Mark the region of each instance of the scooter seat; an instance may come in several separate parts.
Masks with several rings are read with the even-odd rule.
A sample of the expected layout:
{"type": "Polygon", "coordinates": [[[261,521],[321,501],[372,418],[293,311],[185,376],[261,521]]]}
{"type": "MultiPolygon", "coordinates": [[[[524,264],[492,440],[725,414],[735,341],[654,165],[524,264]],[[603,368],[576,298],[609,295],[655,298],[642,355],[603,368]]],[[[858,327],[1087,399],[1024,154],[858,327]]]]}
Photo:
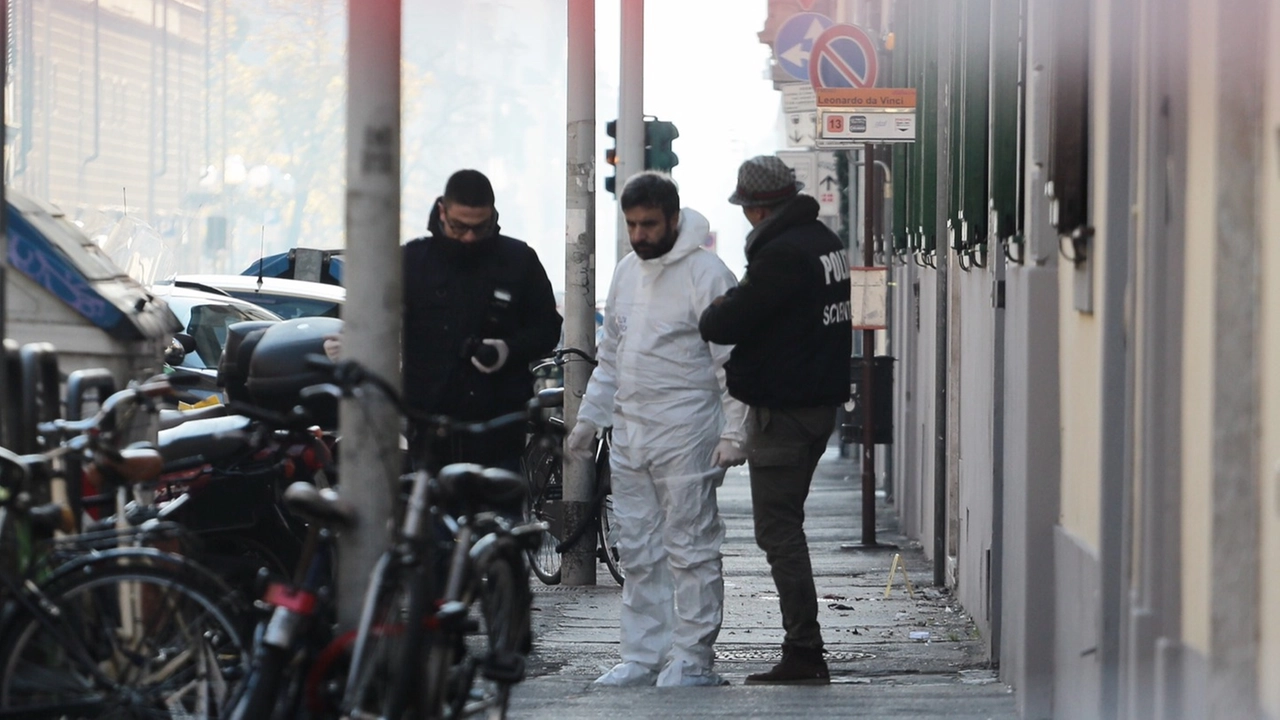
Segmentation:
{"type": "Polygon", "coordinates": [[[227,405],[219,404],[200,408],[186,410],[174,409],[160,409],[159,414],[159,430],[171,429],[188,421],[227,416],[228,411],[227,405]]]}
{"type": "Polygon", "coordinates": [[[174,427],[159,431],[158,444],[167,469],[177,466],[217,461],[247,449],[249,445],[248,431],[253,421],[249,418],[237,415],[190,420],[174,427]]]}

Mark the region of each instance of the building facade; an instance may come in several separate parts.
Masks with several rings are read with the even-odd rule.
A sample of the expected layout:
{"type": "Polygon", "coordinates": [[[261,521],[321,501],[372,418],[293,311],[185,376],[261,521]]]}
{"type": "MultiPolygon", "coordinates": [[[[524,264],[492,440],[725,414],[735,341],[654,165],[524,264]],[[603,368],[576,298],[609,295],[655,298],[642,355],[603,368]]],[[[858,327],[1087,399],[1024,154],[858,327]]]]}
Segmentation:
{"type": "Polygon", "coordinates": [[[1280,165],[1280,5],[1262,0],[853,0],[836,4],[840,19],[873,30],[890,70],[880,86],[915,87],[919,95],[917,142],[891,148],[892,190],[882,210],[884,226],[870,238],[893,274],[888,352],[895,357],[894,440],[881,481],[894,500],[902,528],[933,556],[936,579],[951,587],[987,638],[989,656],[1016,691],[1020,713],[1027,718],[1280,718],[1280,545],[1280,165]]]}
{"type": "Polygon", "coordinates": [[[211,0],[13,0],[8,6],[6,182],[28,194],[55,204],[89,232],[110,231],[125,215],[151,228],[149,241],[163,245],[171,255],[186,243],[203,246],[211,217],[222,214],[221,199],[209,182],[211,167],[220,169],[223,156],[222,50],[225,46],[224,2],[211,0]]]}

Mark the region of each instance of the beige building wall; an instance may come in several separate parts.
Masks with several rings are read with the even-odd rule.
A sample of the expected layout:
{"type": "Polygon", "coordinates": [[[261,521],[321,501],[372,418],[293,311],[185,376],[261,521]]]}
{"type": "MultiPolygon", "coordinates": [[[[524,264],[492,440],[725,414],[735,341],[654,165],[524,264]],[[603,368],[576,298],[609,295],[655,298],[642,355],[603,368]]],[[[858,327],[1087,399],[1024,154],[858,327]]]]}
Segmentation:
{"type": "MultiPolygon", "coordinates": [[[[1260,383],[1261,397],[1260,427],[1261,536],[1260,619],[1259,673],[1260,705],[1267,717],[1280,718],[1280,644],[1280,593],[1280,159],[1275,151],[1278,139],[1271,135],[1264,140],[1271,150],[1263,155],[1261,226],[1262,236],[1260,265],[1262,296],[1260,319],[1261,332],[1260,383]]],[[[1265,99],[1265,128],[1280,128],[1280,0],[1270,2],[1265,99]]]]}
{"type": "MultiPolygon", "coordinates": [[[[1092,315],[1079,313],[1072,308],[1072,270],[1069,263],[1063,263],[1068,267],[1060,272],[1060,369],[1062,446],[1061,503],[1060,524],[1094,552],[1099,548],[1100,438],[1099,428],[1100,408],[1100,346],[1099,325],[1092,315]]],[[[1091,252],[1100,252],[1100,244],[1094,243],[1091,252]]]]}
{"type": "MultiPolygon", "coordinates": [[[[1095,2],[1090,50],[1090,144],[1089,173],[1092,183],[1089,199],[1089,220],[1096,233],[1089,247],[1092,276],[1089,289],[1091,312],[1081,312],[1076,306],[1080,271],[1070,262],[1060,263],[1060,369],[1062,442],[1061,511],[1060,522],[1063,528],[1096,553],[1100,546],[1101,356],[1101,324],[1099,320],[1106,269],[1100,260],[1106,253],[1108,161],[1106,150],[1109,141],[1107,83],[1110,57],[1106,5],[1095,2]]],[[[1127,162],[1128,157],[1115,160],[1127,162]]]]}
{"type": "Polygon", "coordinates": [[[1217,126],[1216,78],[1217,74],[1217,9],[1215,0],[1196,0],[1190,3],[1190,28],[1195,29],[1199,49],[1196,62],[1189,63],[1190,100],[1186,205],[1187,229],[1185,267],[1182,440],[1182,494],[1183,642],[1204,657],[1209,657],[1209,623],[1211,568],[1209,543],[1195,541],[1211,537],[1212,485],[1212,413],[1214,393],[1212,351],[1206,340],[1213,337],[1215,206],[1217,126]]]}

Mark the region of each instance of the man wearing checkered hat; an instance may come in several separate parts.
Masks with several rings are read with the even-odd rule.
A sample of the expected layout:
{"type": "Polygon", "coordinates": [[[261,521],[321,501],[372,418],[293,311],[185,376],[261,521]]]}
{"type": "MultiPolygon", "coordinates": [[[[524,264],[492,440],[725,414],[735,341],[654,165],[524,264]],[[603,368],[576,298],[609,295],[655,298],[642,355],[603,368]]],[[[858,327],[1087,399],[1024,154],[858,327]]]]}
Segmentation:
{"type": "Polygon", "coordinates": [[[739,285],[714,300],[700,318],[699,329],[705,341],[735,346],[725,367],[729,394],[748,405],[747,446],[756,542],[765,553],[778,591],[785,632],[781,662],[766,672],[748,676],[747,684],[822,684],[830,681],[825,662],[811,562],[803,529],[804,505],[816,467],[834,427],[837,407],[849,399],[852,331],[849,319],[850,283],[845,251],[838,237],[818,219],[818,201],[804,193],[792,170],[776,156],[758,156],[745,161],[739,169],[737,186],[729,201],[742,207],[753,228],[746,240],[747,273],[739,285]]]}

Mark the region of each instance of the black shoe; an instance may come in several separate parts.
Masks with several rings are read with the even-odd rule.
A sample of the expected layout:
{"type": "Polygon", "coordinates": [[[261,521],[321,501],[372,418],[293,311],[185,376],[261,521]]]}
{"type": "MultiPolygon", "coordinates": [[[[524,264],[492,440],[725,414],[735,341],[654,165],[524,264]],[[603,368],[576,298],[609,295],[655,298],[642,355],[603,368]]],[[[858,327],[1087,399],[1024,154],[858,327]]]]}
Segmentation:
{"type": "Polygon", "coordinates": [[[804,648],[783,646],[782,660],[767,672],[750,675],[745,679],[745,684],[779,684],[812,685],[829,684],[830,680],[828,668],[821,648],[804,648]]]}

